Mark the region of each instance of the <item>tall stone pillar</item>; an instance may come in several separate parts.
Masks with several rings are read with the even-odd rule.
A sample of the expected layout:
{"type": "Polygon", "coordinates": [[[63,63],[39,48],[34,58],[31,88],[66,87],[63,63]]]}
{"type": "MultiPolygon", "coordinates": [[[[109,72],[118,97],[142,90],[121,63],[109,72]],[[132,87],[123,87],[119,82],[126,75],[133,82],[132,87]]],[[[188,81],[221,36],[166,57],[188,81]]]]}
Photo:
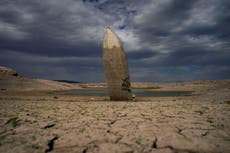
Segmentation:
{"type": "Polygon", "coordinates": [[[110,100],[132,100],[132,95],[130,81],[129,75],[128,66],[124,49],[118,37],[113,31],[110,27],[106,29],[106,30],[103,41],[103,63],[104,67],[105,79],[107,84],[109,96],[110,96],[110,100]]]}

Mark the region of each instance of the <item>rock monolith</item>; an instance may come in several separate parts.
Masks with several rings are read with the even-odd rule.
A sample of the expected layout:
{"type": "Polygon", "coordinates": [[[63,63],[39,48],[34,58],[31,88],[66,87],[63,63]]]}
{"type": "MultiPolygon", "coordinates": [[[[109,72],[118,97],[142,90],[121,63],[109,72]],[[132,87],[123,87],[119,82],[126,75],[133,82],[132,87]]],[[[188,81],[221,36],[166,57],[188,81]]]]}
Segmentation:
{"type": "Polygon", "coordinates": [[[109,26],[106,30],[103,41],[103,62],[104,68],[105,78],[107,85],[108,91],[110,98],[110,100],[132,100],[132,95],[130,81],[128,67],[126,56],[124,49],[119,38],[118,37],[110,27],[109,26]]]}

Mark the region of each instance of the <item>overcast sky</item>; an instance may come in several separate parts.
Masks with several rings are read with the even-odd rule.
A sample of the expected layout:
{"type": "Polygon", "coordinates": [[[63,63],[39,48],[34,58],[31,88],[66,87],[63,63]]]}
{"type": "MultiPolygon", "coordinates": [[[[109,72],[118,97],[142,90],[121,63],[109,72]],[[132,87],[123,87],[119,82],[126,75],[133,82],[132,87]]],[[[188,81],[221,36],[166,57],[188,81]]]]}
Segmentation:
{"type": "Polygon", "coordinates": [[[130,73],[131,81],[178,81],[208,79],[230,79],[230,0],[0,0],[0,65],[10,67],[18,71],[20,74],[31,77],[36,77],[48,79],[61,79],[88,82],[104,82],[104,75],[102,61],[102,41],[106,27],[111,26],[118,35],[123,43],[127,55],[130,73]]]}

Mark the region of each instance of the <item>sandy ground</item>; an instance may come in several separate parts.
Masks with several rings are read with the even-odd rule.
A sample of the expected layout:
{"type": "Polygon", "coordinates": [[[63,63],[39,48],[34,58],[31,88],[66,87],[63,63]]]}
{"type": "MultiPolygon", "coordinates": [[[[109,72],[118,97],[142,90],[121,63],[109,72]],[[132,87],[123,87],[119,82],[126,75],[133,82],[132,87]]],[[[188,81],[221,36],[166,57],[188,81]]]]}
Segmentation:
{"type": "MultiPolygon", "coordinates": [[[[25,153],[34,152],[40,153],[44,152],[61,153],[73,152],[76,153],[142,153],[147,153],[151,152],[158,153],[230,153],[230,80],[224,81],[207,81],[180,83],[159,83],[160,89],[151,89],[154,90],[164,90],[168,89],[181,90],[191,90],[195,91],[191,96],[177,97],[137,97],[136,102],[129,102],[121,101],[119,102],[109,101],[107,97],[92,97],[74,96],[51,94],[44,91],[26,91],[22,92],[16,91],[0,91],[0,152],[9,153],[25,153]]],[[[134,84],[137,86],[143,86],[146,84],[134,84]]]]}

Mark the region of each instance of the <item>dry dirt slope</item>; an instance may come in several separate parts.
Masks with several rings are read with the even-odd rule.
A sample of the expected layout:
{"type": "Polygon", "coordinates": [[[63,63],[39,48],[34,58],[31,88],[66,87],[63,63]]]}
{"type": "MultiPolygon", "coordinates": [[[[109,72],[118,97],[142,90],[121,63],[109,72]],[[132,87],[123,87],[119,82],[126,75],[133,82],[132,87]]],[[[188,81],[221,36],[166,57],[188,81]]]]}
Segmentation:
{"type": "Polygon", "coordinates": [[[80,87],[76,84],[63,83],[55,81],[39,79],[29,78],[21,76],[14,70],[10,68],[6,67],[0,66],[0,89],[3,90],[19,90],[23,91],[27,90],[60,90],[77,89],[80,87]]]}

